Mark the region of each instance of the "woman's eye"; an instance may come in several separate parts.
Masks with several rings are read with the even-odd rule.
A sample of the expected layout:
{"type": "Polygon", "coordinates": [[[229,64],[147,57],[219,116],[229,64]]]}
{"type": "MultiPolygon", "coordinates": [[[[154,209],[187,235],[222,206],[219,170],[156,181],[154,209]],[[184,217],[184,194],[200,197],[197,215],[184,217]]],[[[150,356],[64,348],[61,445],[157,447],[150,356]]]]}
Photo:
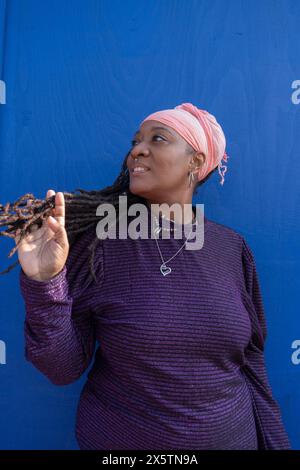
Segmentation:
{"type": "MultiPolygon", "coordinates": [[[[131,143],[132,147],[133,146],[136,144],[137,140],[132,140],[131,143]]],[[[165,140],[165,139],[158,135],[154,135],[153,138],[153,139],[157,137],[162,139],[165,140]]]]}
{"type": "Polygon", "coordinates": [[[165,140],[165,139],[158,135],[154,135],[153,138],[158,137],[164,140],[165,140]]]}

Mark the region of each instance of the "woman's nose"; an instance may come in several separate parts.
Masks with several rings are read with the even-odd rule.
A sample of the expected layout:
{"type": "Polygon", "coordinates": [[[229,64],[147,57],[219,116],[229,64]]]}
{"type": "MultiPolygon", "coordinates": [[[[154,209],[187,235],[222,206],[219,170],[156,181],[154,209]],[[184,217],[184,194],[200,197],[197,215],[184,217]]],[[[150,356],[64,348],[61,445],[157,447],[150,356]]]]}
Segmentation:
{"type": "Polygon", "coordinates": [[[134,146],[131,151],[131,156],[132,158],[136,158],[141,155],[148,155],[148,150],[146,146],[145,146],[141,143],[139,143],[134,146]]]}

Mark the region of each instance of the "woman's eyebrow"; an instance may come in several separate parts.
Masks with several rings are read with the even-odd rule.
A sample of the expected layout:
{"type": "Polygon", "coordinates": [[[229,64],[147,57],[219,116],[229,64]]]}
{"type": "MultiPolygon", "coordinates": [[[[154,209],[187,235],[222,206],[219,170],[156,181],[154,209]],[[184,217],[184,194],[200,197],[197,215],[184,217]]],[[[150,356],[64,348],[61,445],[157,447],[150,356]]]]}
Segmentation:
{"type": "MultiPolygon", "coordinates": [[[[153,126],[150,130],[152,131],[157,130],[162,130],[168,132],[173,136],[174,136],[174,134],[166,128],[157,126],[154,127],[153,126]]],[[[138,135],[136,134],[140,134],[140,132],[141,131],[137,130],[134,135],[135,138],[138,135]]]]}

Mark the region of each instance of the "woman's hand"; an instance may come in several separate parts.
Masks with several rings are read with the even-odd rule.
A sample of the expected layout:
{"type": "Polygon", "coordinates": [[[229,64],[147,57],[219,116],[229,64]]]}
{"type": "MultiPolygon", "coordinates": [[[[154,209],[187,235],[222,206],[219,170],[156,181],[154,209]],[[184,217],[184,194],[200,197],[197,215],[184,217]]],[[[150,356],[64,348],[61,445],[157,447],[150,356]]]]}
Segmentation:
{"type": "MultiPolygon", "coordinates": [[[[67,259],[69,251],[69,244],[66,230],[65,229],[65,202],[63,192],[57,192],[55,196],[55,208],[52,209],[51,216],[44,220],[40,229],[37,225],[33,225],[31,232],[24,237],[18,247],[18,259],[25,274],[32,279],[40,281],[45,281],[51,279],[63,269],[67,259]]],[[[53,196],[56,192],[48,189],[46,198],[53,196]]],[[[20,229],[16,232],[16,244],[19,240],[20,229]]]]}

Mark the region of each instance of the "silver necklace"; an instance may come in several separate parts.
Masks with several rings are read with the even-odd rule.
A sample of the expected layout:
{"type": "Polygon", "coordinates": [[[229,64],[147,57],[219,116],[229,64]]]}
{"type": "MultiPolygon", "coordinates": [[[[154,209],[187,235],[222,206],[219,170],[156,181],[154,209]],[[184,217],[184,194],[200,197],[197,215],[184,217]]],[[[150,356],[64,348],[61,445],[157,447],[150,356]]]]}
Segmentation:
{"type": "MultiPolygon", "coordinates": [[[[159,221],[156,215],[154,215],[154,219],[156,223],[155,233],[160,233],[162,230],[166,232],[177,231],[177,228],[173,228],[161,227],[159,225],[159,221]]],[[[163,214],[162,219],[166,220],[170,222],[172,222],[172,221],[168,219],[167,219],[163,214]]]]}
{"type": "Polygon", "coordinates": [[[170,258],[166,261],[164,259],[161,252],[155,233],[158,233],[161,231],[161,228],[157,226],[155,230],[154,231],[154,236],[157,246],[162,262],[161,266],[160,267],[160,271],[163,276],[165,276],[170,273],[171,273],[172,269],[168,266],[167,267],[167,263],[176,257],[177,255],[184,247],[189,238],[190,234],[191,234],[193,229],[193,224],[190,232],[187,238],[184,243],[178,251],[170,258]],[[157,229],[159,229],[158,232],[157,231],[157,229]]]}

